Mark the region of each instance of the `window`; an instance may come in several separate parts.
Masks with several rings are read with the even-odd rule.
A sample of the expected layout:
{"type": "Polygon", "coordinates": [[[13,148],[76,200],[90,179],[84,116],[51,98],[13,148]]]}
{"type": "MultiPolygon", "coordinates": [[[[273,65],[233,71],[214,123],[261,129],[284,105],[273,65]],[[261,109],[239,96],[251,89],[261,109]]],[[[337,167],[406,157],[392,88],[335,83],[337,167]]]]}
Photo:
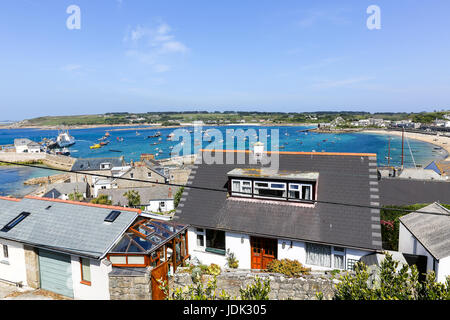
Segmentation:
{"type": "Polygon", "coordinates": [[[100,168],[103,170],[107,170],[111,168],[111,164],[109,163],[101,163],[100,168]]]}
{"type": "Polygon", "coordinates": [[[205,251],[207,251],[220,254],[225,254],[225,232],[223,231],[214,230],[206,229],[206,247],[205,251]]]}
{"type": "Polygon", "coordinates": [[[90,264],[90,260],[85,258],[80,258],[81,272],[81,282],[82,284],[91,285],[91,281],[90,264]]]}
{"type": "Polygon", "coordinates": [[[306,243],[306,264],[337,269],[345,269],[345,248],[339,247],[333,247],[325,245],[306,243]]]}
{"type": "Polygon", "coordinates": [[[27,212],[22,212],[16,217],[3,227],[1,231],[7,232],[8,231],[15,227],[15,226],[28,216],[31,214],[27,212]]]}
{"type": "Polygon", "coordinates": [[[104,220],[106,222],[114,222],[118,216],[119,216],[121,212],[119,211],[111,211],[108,215],[104,220]]]}
{"type": "Polygon", "coordinates": [[[132,173],[130,173],[130,178],[133,178],[134,176],[134,174],[132,173]]]}
{"type": "Polygon", "coordinates": [[[254,184],[254,192],[255,196],[264,197],[286,198],[286,183],[264,182],[259,181],[255,181],[254,184]]]}
{"type": "Polygon", "coordinates": [[[205,238],[204,240],[205,235],[205,231],[204,229],[196,228],[197,242],[197,248],[199,248],[203,249],[205,245],[205,238]]]}
{"type": "Polygon", "coordinates": [[[319,266],[331,268],[331,246],[315,244],[307,243],[306,246],[306,264],[319,266]]]}
{"type": "Polygon", "coordinates": [[[3,258],[7,259],[8,258],[9,258],[8,246],[7,245],[3,245],[3,258]]]}
{"type": "Polygon", "coordinates": [[[148,172],[147,176],[148,174],[148,177],[151,177],[151,172],[148,172]]]}
{"type": "Polygon", "coordinates": [[[345,269],[345,248],[339,247],[333,247],[333,268],[336,269],[345,269]]]}
{"type": "Polygon", "coordinates": [[[347,259],[347,270],[351,271],[355,270],[355,266],[358,261],[359,260],[351,259],[347,259]]]}
{"type": "Polygon", "coordinates": [[[289,183],[289,199],[298,200],[312,200],[312,185],[310,184],[303,184],[289,183]]]}
{"type": "Polygon", "coordinates": [[[233,179],[232,182],[232,192],[236,192],[238,196],[251,196],[252,191],[251,186],[251,181],[247,180],[237,180],[233,179]]]}

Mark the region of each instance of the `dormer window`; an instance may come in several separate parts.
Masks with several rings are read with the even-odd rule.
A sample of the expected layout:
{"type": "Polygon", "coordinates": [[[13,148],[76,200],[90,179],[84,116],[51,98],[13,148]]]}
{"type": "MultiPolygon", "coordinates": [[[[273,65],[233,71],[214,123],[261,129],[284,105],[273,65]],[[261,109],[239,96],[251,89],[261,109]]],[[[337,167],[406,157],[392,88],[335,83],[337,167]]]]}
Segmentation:
{"type": "Polygon", "coordinates": [[[229,188],[231,196],[256,198],[298,202],[306,202],[310,203],[316,199],[315,188],[319,176],[318,172],[287,171],[275,171],[267,169],[250,169],[234,169],[228,173],[229,179],[229,188]]]}

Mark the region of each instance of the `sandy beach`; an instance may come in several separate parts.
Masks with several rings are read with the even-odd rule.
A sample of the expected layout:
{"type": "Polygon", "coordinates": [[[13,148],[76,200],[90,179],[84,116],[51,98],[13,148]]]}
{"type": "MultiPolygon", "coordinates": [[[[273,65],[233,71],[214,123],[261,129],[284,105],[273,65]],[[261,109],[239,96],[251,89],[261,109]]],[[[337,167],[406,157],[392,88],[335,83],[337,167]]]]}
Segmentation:
{"type": "MultiPolygon", "coordinates": [[[[446,136],[440,136],[417,133],[406,132],[405,130],[404,134],[405,138],[418,140],[436,145],[446,150],[447,152],[447,157],[444,161],[450,161],[450,137],[446,136]]],[[[378,130],[363,130],[362,133],[386,134],[391,135],[398,136],[402,137],[402,131],[378,130]]]]}

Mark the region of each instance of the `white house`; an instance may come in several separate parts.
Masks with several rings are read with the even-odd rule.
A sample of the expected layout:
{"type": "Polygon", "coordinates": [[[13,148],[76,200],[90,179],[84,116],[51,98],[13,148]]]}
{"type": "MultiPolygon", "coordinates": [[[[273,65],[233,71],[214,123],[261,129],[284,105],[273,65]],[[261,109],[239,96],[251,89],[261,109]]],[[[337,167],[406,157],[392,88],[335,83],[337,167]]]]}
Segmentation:
{"type": "Polygon", "coordinates": [[[42,146],[39,144],[31,140],[26,138],[21,138],[23,139],[15,139],[14,141],[14,145],[17,153],[41,153],[42,151],[42,146]]]}
{"type": "Polygon", "coordinates": [[[109,208],[91,204],[70,202],[61,200],[32,197],[26,197],[22,200],[0,197],[0,280],[6,281],[27,287],[40,288],[76,299],[110,299],[108,275],[112,269],[112,263],[105,258],[110,249],[118,242],[125,231],[136,219],[140,211],[135,209],[123,208],[109,208]]]}
{"type": "Polygon", "coordinates": [[[436,202],[412,213],[408,214],[400,218],[399,241],[399,251],[403,253],[418,255],[422,255],[427,257],[427,272],[434,271],[439,282],[445,282],[446,277],[450,275],[450,211],[436,202]]]}
{"type": "MultiPolygon", "coordinates": [[[[233,252],[239,261],[239,268],[264,269],[272,259],[290,258],[316,270],[351,269],[362,256],[381,250],[381,232],[379,210],[360,207],[341,207],[315,202],[319,201],[347,202],[378,206],[378,186],[375,154],[346,154],[277,152],[279,167],[278,171],[262,166],[254,157],[257,152],[218,151],[212,156],[210,151],[204,150],[197,158],[200,163],[193,169],[187,185],[220,189],[224,192],[191,189],[184,193],[173,220],[191,225],[188,234],[190,255],[206,264],[215,263],[225,267],[227,250],[233,252]],[[214,163],[201,163],[205,155],[218,161],[214,163]],[[237,162],[238,154],[245,158],[237,162]]],[[[267,159],[264,152],[260,162],[267,159]]]]}

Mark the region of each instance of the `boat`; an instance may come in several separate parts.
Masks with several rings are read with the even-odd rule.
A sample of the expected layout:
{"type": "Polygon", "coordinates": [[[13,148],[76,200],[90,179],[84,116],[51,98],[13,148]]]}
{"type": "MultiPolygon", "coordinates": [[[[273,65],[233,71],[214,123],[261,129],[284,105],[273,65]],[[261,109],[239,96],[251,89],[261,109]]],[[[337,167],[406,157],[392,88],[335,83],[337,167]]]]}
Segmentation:
{"type": "Polygon", "coordinates": [[[136,136],[140,136],[141,135],[137,130],[136,132],[136,136]]]}
{"type": "Polygon", "coordinates": [[[124,141],[124,138],[120,137],[115,138],[118,139],[116,140],[120,142],[124,141]]]}
{"type": "Polygon", "coordinates": [[[122,151],[118,150],[109,149],[110,152],[113,152],[122,153],[122,151]]]}
{"type": "Polygon", "coordinates": [[[102,141],[107,139],[106,135],[105,137],[104,135],[103,137],[98,139],[98,141],[102,141]]]}
{"type": "Polygon", "coordinates": [[[74,144],[75,144],[76,141],[74,137],[70,135],[68,131],[63,131],[59,133],[57,139],[56,137],[56,142],[59,147],[61,148],[68,147],[74,144]]]}
{"type": "Polygon", "coordinates": [[[62,148],[64,149],[56,149],[54,150],[54,154],[58,155],[69,156],[70,156],[70,151],[66,148],[62,148]]]}
{"type": "Polygon", "coordinates": [[[109,141],[105,141],[107,142],[100,142],[101,147],[102,146],[106,146],[105,145],[109,144],[109,141]]]}
{"type": "Polygon", "coordinates": [[[91,146],[90,145],[90,149],[96,149],[101,148],[101,145],[100,144],[96,144],[91,146]]]}
{"type": "Polygon", "coordinates": [[[108,133],[107,131],[105,134],[106,137],[109,137],[110,135],[109,131],[108,133]]]}

